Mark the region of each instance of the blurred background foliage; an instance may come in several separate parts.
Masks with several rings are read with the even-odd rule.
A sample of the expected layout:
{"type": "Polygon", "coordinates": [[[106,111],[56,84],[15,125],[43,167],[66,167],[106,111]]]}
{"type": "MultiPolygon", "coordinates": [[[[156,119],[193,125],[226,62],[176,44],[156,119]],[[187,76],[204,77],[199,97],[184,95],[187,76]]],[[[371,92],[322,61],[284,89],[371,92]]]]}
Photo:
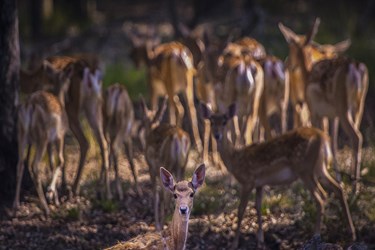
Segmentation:
{"type": "Polygon", "coordinates": [[[130,61],[128,55],[129,41],[125,32],[126,26],[132,23],[146,23],[154,26],[159,24],[167,27],[163,35],[168,37],[164,40],[173,39],[173,19],[183,23],[191,30],[203,25],[205,29],[212,29],[211,33],[221,37],[227,36],[229,32],[238,29],[240,35],[249,35],[254,37],[264,44],[269,53],[285,58],[288,52],[288,48],[276,24],[281,21],[298,33],[306,33],[315,17],[321,17],[321,24],[315,40],[320,43],[334,43],[350,38],[352,42],[348,55],[367,64],[370,74],[370,92],[368,96],[368,102],[373,103],[374,82],[371,76],[375,69],[375,2],[370,0],[333,0],[329,1],[317,0],[313,1],[297,0],[188,0],[140,0],[136,1],[128,0],[18,0],[21,49],[21,54],[23,65],[27,65],[36,57],[83,52],[95,53],[99,54],[104,63],[106,71],[104,82],[106,86],[115,82],[126,84],[132,98],[136,98],[138,94],[147,92],[145,70],[136,70],[130,61]]]}

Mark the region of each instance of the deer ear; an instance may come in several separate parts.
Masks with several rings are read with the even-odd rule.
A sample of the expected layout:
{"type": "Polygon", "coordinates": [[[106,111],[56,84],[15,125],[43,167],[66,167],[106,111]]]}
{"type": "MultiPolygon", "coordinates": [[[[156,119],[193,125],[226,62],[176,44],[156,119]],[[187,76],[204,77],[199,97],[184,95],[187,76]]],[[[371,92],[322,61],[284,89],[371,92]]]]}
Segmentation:
{"type": "Polygon", "coordinates": [[[349,39],[342,41],[335,44],[334,47],[335,52],[342,53],[340,52],[345,52],[349,48],[351,44],[351,40],[349,39]]]}
{"type": "Polygon", "coordinates": [[[194,171],[193,176],[191,181],[192,187],[193,185],[194,190],[196,190],[202,186],[204,182],[205,178],[205,164],[202,164],[194,171]]]}
{"type": "Polygon", "coordinates": [[[298,40],[298,35],[293,31],[289,28],[285,26],[280,22],[279,21],[278,26],[281,32],[288,44],[297,42],[298,40]]]}
{"type": "Polygon", "coordinates": [[[212,115],[212,111],[211,110],[205,103],[201,102],[200,105],[202,112],[202,114],[203,118],[208,119],[210,119],[212,115]]]}
{"type": "Polygon", "coordinates": [[[164,187],[168,190],[172,192],[173,194],[174,190],[174,179],[172,175],[169,171],[162,167],[160,169],[160,177],[164,187]]]}
{"type": "Polygon", "coordinates": [[[320,23],[320,19],[318,16],[314,21],[313,25],[310,30],[310,31],[306,36],[305,45],[310,44],[314,38],[318,31],[318,30],[320,23]]]}
{"type": "Polygon", "coordinates": [[[237,104],[233,103],[228,107],[227,113],[227,115],[226,113],[228,119],[229,119],[233,118],[236,114],[237,108],[236,109],[236,105],[237,104]]]}

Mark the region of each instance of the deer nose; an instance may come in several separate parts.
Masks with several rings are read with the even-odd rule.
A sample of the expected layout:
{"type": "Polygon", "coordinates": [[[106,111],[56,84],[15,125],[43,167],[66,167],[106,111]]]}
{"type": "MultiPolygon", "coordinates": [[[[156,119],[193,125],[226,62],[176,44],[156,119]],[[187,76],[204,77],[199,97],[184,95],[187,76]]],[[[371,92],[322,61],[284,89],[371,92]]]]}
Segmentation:
{"type": "Polygon", "coordinates": [[[180,213],[184,215],[187,214],[188,210],[188,207],[186,206],[180,206],[180,213]]]}
{"type": "Polygon", "coordinates": [[[215,133],[214,136],[216,140],[221,140],[222,136],[220,133],[215,133]]]}

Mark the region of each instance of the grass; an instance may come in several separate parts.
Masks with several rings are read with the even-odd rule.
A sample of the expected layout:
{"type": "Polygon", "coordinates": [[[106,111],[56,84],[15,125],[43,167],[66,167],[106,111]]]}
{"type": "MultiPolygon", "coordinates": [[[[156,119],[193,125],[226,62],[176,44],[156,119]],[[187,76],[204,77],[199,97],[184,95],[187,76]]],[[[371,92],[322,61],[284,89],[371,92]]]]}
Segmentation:
{"type": "Polygon", "coordinates": [[[93,201],[94,207],[106,213],[111,213],[116,212],[119,210],[119,206],[117,202],[118,201],[110,200],[95,200],[93,201]]]}

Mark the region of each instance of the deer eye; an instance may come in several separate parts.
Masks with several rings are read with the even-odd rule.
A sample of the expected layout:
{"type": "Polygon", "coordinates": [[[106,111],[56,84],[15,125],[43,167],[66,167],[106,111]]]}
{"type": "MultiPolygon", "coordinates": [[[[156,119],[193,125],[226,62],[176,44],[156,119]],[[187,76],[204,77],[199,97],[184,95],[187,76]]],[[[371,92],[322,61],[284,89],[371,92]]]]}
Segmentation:
{"type": "Polygon", "coordinates": [[[189,194],[191,195],[190,196],[191,198],[195,196],[193,195],[196,193],[193,192],[189,194]]]}
{"type": "Polygon", "coordinates": [[[174,198],[177,199],[178,198],[177,194],[174,194],[174,198]]]}

